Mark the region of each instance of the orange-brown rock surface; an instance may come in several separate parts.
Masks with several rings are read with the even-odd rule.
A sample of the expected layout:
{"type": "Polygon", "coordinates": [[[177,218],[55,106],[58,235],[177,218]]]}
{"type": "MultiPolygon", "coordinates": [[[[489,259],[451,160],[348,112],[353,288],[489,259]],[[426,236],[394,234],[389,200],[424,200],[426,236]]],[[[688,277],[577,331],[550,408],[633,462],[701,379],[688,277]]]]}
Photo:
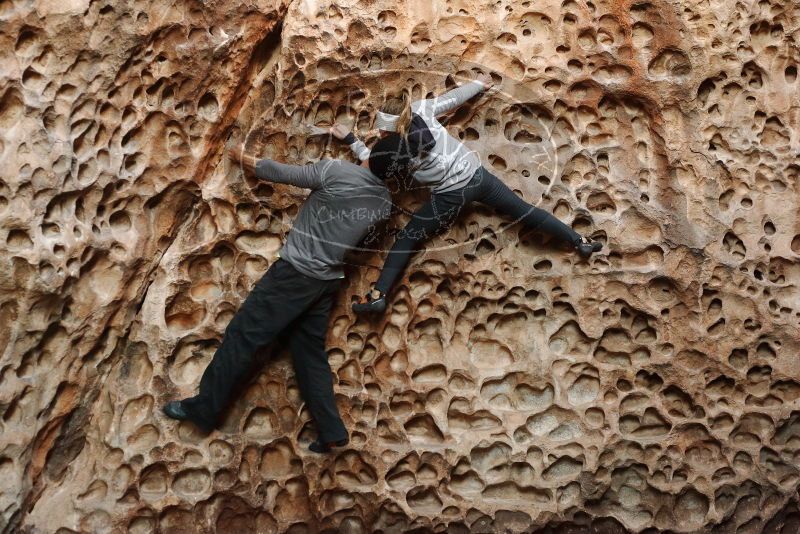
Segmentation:
{"type": "MultiPolygon", "coordinates": [[[[0,4],[0,344],[0,527],[7,532],[531,532],[800,532],[798,496],[800,449],[800,222],[800,82],[798,78],[800,10],[796,2],[679,0],[615,1],[283,1],[6,0],[0,4]],[[163,402],[191,394],[229,319],[277,252],[305,192],[254,180],[223,158],[224,143],[243,140],[260,153],[293,164],[350,154],[333,139],[307,136],[308,126],[343,121],[366,133],[386,91],[412,85],[417,97],[465,82],[481,69],[493,71],[501,85],[452,114],[448,127],[480,153],[484,163],[519,193],[607,245],[587,263],[477,205],[411,263],[384,319],[356,319],[349,310],[350,299],[374,282],[382,254],[361,255],[333,313],[328,341],[339,404],[352,435],[351,447],[330,457],[308,453],[304,442],[314,437],[285,353],[280,351],[241,394],[219,430],[207,437],[160,415],[163,402]]],[[[398,195],[397,204],[412,209],[425,195],[398,195]]]]}

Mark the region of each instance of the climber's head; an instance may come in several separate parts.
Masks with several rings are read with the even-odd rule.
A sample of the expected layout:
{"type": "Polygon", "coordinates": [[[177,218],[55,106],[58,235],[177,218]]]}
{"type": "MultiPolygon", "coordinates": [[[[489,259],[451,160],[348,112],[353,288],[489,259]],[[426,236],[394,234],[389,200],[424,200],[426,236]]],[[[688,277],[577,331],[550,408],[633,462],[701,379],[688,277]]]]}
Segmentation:
{"type": "Polygon", "coordinates": [[[410,94],[403,92],[398,95],[388,96],[386,100],[378,112],[376,118],[375,127],[380,131],[381,137],[385,137],[394,132],[405,135],[411,122],[412,114],[410,106],[411,102],[410,94]]]}
{"type": "Polygon", "coordinates": [[[378,140],[372,147],[368,161],[368,165],[371,172],[384,181],[394,178],[402,178],[408,173],[411,162],[412,155],[407,140],[397,133],[390,132],[384,137],[378,140]]]}

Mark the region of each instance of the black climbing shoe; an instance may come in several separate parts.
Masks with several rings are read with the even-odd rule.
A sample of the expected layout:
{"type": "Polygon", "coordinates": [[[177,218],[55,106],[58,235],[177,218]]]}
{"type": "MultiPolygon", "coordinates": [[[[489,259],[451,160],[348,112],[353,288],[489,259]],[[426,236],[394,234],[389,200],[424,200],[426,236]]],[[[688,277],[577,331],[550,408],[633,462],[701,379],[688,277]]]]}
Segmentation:
{"type": "Polygon", "coordinates": [[[180,420],[191,420],[189,414],[185,410],[181,402],[182,401],[172,401],[163,406],[163,410],[164,414],[173,419],[180,420]]]}
{"type": "Polygon", "coordinates": [[[349,443],[349,438],[346,438],[335,442],[323,443],[318,439],[313,442],[309,445],[309,450],[316,453],[327,453],[332,452],[334,447],[343,447],[349,443]]]}
{"type": "Polygon", "coordinates": [[[576,243],[575,247],[581,257],[586,258],[590,257],[593,253],[598,252],[602,249],[602,243],[598,241],[592,241],[585,237],[583,237],[576,243]]]}
{"type": "Polygon", "coordinates": [[[163,406],[162,410],[165,415],[173,419],[181,421],[190,421],[200,428],[205,433],[209,433],[214,430],[212,426],[202,423],[198,421],[189,414],[184,407],[181,401],[172,401],[163,406]]]}
{"type": "Polygon", "coordinates": [[[376,299],[369,293],[365,298],[365,302],[356,302],[352,304],[352,309],[356,314],[369,313],[381,313],[385,311],[387,306],[386,295],[381,293],[376,299]]]}

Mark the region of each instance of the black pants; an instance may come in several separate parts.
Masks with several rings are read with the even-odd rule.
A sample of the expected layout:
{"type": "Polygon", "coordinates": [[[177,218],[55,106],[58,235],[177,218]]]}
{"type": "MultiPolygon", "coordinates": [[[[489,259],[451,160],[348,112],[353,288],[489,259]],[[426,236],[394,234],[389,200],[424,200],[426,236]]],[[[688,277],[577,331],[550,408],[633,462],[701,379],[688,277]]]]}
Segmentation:
{"type": "Polygon", "coordinates": [[[346,438],[348,434],[339,414],[334,398],[332,374],[325,348],[325,340],[330,312],[337,291],[341,284],[341,280],[319,280],[301,273],[284,260],[278,259],[258,282],[227,326],[222,342],[202,376],[198,395],[183,401],[183,406],[192,418],[205,428],[212,428],[227,405],[233,391],[244,385],[252,375],[255,351],[259,348],[270,343],[285,329],[289,335],[289,346],[300,392],[317,426],[320,440],[326,443],[346,438]]]}
{"type": "Polygon", "coordinates": [[[448,228],[464,206],[475,200],[490,206],[522,223],[528,228],[541,230],[561,241],[574,245],[582,238],[573,229],[545,211],[527,203],[506,186],[503,182],[483,167],[476,171],[466,186],[457,190],[443,193],[434,193],[431,197],[413,216],[407,225],[398,233],[393,247],[388,255],[378,281],[375,287],[383,293],[388,293],[397,278],[402,272],[417,247],[425,240],[448,228]]]}

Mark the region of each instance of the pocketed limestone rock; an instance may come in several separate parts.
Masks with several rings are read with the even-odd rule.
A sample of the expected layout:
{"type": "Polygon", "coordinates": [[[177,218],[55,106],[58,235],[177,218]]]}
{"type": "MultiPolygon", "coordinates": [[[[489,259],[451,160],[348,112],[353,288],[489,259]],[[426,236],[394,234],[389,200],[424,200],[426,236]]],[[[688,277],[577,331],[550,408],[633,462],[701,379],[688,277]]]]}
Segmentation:
{"type": "Polygon", "coordinates": [[[554,532],[798,532],[800,290],[798,17],[791,1],[721,5],[681,0],[638,2],[463,2],[159,1],[13,2],[0,7],[0,332],[0,528],[10,532],[518,532],[542,529],[554,532]],[[491,71],[497,87],[442,118],[451,133],[477,152],[483,164],[523,197],[605,244],[588,262],[482,206],[469,206],[447,232],[429,241],[405,271],[383,318],[354,317],[348,304],[374,281],[391,237],[428,193],[415,190],[394,195],[400,209],[369,250],[354,255],[332,316],[327,341],[340,411],[352,435],[349,447],[331,456],[313,455],[306,446],[316,436],[282,347],[261,355],[270,362],[242,390],[217,431],[208,436],[160,414],[164,402],[192,394],[231,317],[274,258],[306,191],[245,177],[224,155],[225,144],[244,142],[256,153],[298,165],[325,157],[352,158],[346,147],[320,132],[338,120],[369,141],[375,113],[386,95],[406,87],[419,99],[491,71]]]}

